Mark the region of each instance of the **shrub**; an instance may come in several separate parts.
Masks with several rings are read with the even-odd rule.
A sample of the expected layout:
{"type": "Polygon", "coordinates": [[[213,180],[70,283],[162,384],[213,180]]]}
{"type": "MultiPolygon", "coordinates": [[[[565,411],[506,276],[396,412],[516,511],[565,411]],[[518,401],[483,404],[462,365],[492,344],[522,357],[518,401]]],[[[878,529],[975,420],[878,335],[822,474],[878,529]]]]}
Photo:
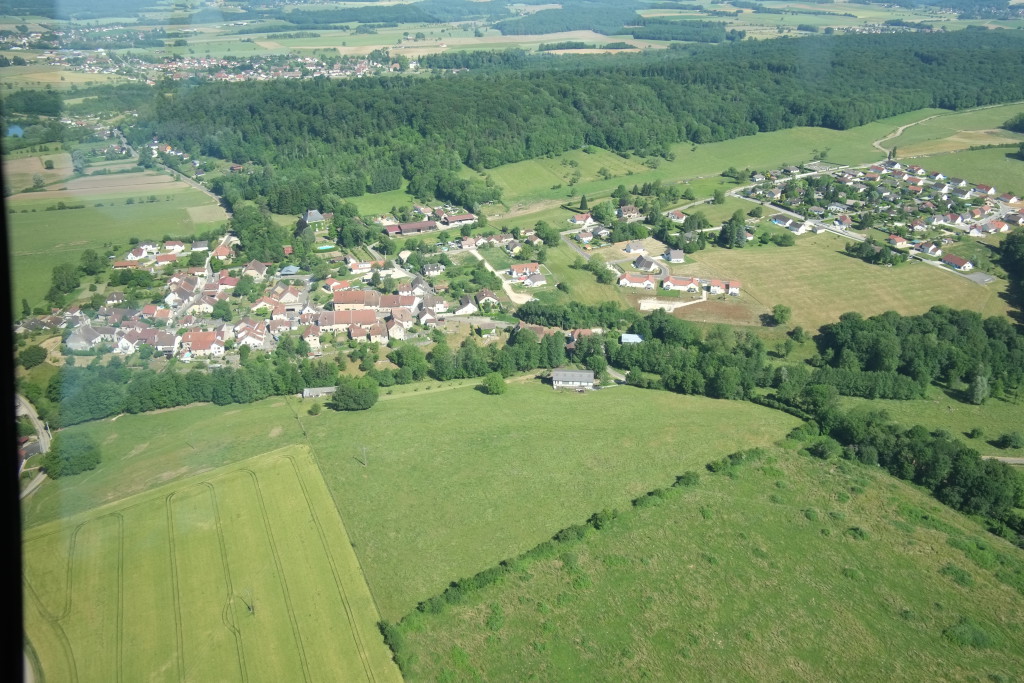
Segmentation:
{"type": "Polygon", "coordinates": [[[47,356],[46,350],[36,344],[28,347],[19,353],[19,361],[25,369],[30,369],[39,365],[45,361],[47,356]]]}
{"type": "Polygon", "coordinates": [[[958,645],[968,647],[987,647],[992,645],[993,640],[990,634],[984,630],[981,626],[969,618],[963,617],[955,624],[949,627],[943,631],[943,635],[952,642],[958,645]]]}
{"type": "Polygon", "coordinates": [[[606,528],[617,519],[619,515],[619,511],[615,509],[608,509],[606,508],[601,511],[593,514],[588,522],[592,527],[598,530],[606,528]]]}
{"type": "Polygon", "coordinates": [[[372,378],[366,377],[358,378],[346,377],[341,379],[336,390],[328,404],[332,409],[345,411],[364,410],[369,409],[377,402],[379,395],[379,386],[372,378]]]}
{"type": "Polygon", "coordinates": [[[1004,434],[994,443],[998,448],[1005,449],[1015,449],[1024,448],[1024,435],[1016,431],[1004,434]]]}
{"type": "Polygon", "coordinates": [[[481,385],[485,393],[492,395],[498,395],[503,394],[507,391],[507,386],[504,378],[500,372],[492,372],[485,376],[481,385]]]}
{"type": "Polygon", "coordinates": [[[695,486],[699,480],[699,474],[695,471],[689,471],[677,477],[673,485],[677,487],[686,487],[695,486]]]}
{"type": "Polygon", "coordinates": [[[971,574],[965,570],[951,564],[948,564],[941,569],[939,573],[951,579],[958,584],[967,587],[973,586],[974,582],[971,574]]]}

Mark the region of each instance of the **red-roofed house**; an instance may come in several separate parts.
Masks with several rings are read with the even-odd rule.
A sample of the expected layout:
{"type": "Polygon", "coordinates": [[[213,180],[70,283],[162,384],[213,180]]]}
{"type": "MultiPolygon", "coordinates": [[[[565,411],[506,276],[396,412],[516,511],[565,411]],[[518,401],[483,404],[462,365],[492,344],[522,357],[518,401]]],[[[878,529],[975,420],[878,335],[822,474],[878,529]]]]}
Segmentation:
{"type": "Polygon", "coordinates": [[[516,264],[511,265],[509,271],[510,275],[515,279],[519,281],[524,281],[533,274],[540,274],[539,263],[533,262],[532,263],[516,264]]]}
{"type": "Polygon", "coordinates": [[[654,289],[655,285],[655,281],[652,275],[641,275],[629,273],[623,273],[618,280],[619,286],[648,289],[654,289]]]}
{"type": "Polygon", "coordinates": [[[942,262],[950,266],[959,271],[968,271],[973,268],[973,264],[968,260],[954,254],[948,254],[942,257],[942,262]]]}

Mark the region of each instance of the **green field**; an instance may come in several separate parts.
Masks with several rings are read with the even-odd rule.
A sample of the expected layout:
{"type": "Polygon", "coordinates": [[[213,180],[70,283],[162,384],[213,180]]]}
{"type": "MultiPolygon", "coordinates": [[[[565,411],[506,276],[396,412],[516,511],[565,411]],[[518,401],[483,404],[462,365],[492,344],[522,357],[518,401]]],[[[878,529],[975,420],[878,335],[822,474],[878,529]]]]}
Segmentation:
{"type": "MultiPolygon", "coordinates": [[[[866,315],[874,315],[891,310],[904,314],[921,314],[936,304],[976,311],[986,316],[1007,314],[1008,304],[1003,296],[1005,281],[983,286],[944,270],[916,262],[893,268],[870,265],[841,253],[846,240],[831,233],[798,237],[796,246],[787,248],[755,247],[733,250],[710,248],[694,254],[689,268],[683,267],[686,275],[740,280],[743,288],[739,303],[755,307],[760,314],[779,303],[791,306],[793,313],[792,324],[812,329],[836,320],[843,312],[856,311],[866,315]]],[[[698,304],[681,310],[680,316],[701,320],[706,304],[698,304]]]]}
{"type": "MultiPolygon", "coordinates": [[[[901,156],[911,156],[932,151],[927,143],[957,138],[966,131],[987,131],[998,128],[1007,120],[1024,111],[1024,103],[1013,103],[959,112],[942,113],[931,119],[907,128],[902,134],[886,143],[886,147],[896,146],[901,156]]],[[[1005,138],[1024,137],[1000,129],[999,136],[1005,138]]]]}
{"type": "Polygon", "coordinates": [[[477,591],[440,614],[416,614],[403,625],[404,651],[413,662],[403,671],[407,680],[767,681],[894,680],[1014,680],[1024,668],[1024,597],[1021,593],[1024,557],[1019,549],[986,533],[981,526],[943,507],[924,494],[874,469],[837,461],[820,462],[778,448],[765,460],[740,467],[732,477],[704,473],[696,487],[675,490],[662,504],[629,511],[612,526],[518,569],[499,583],[477,591]],[[988,642],[975,647],[958,644],[953,629],[966,618],[988,642]],[[949,543],[966,541],[982,544],[975,561],[949,543]],[[1018,591],[1003,581],[1017,581],[1018,591]]]}
{"type": "Polygon", "coordinates": [[[964,151],[907,159],[905,161],[917,163],[931,172],[938,171],[952,177],[959,177],[976,184],[980,183],[994,186],[1000,194],[1007,192],[1014,192],[1020,195],[1024,194],[1024,161],[1016,158],[1017,148],[1004,148],[999,148],[964,151]]]}
{"type": "Polygon", "coordinates": [[[290,447],[247,460],[244,464],[216,469],[80,515],[29,530],[24,537],[26,611],[25,630],[46,680],[84,681],[188,679],[228,681],[337,680],[401,680],[376,627],[377,612],[346,533],[317,468],[304,447],[290,447]]]}
{"type": "Polygon", "coordinates": [[[584,395],[557,393],[533,380],[525,384],[513,383],[505,396],[487,397],[468,387],[447,392],[441,400],[422,394],[402,397],[365,413],[301,419],[353,541],[384,619],[397,619],[419,601],[443,589],[453,579],[470,575],[501,559],[516,554],[603,505],[619,505],[653,486],[667,484],[678,471],[735,449],[778,439],[796,421],[786,415],[747,404],[617,387],[584,395]],[[404,425],[400,430],[380,429],[382,410],[389,425],[404,425]],[[533,417],[527,422],[521,417],[527,409],[533,417]]]}
{"type": "Polygon", "coordinates": [[[989,443],[1003,434],[1021,427],[1024,423],[1024,405],[1007,400],[989,399],[982,405],[975,405],[950,397],[942,387],[930,386],[924,399],[908,401],[885,400],[881,399],[871,400],[849,397],[841,399],[844,406],[885,410],[896,421],[908,427],[919,424],[931,429],[942,429],[960,438],[984,456],[1024,457],[1021,451],[999,449],[989,443]],[[965,435],[976,427],[983,431],[982,438],[968,439],[965,435]]]}
{"type": "Polygon", "coordinates": [[[374,409],[360,413],[326,413],[311,418],[297,399],[273,399],[242,407],[193,406],[157,414],[125,416],[72,428],[86,431],[104,446],[104,461],[97,470],[44,486],[24,502],[24,517],[29,526],[92,510],[100,501],[112,502],[172,480],[250,457],[254,453],[304,442],[311,447],[349,533],[383,617],[394,620],[453,580],[522,551],[602,505],[620,505],[639,493],[669,482],[679,471],[736,449],[775,441],[796,424],[796,418],[750,404],[617,387],[583,395],[558,393],[530,378],[525,383],[513,382],[505,395],[490,398],[473,389],[475,381],[441,392],[433,382],[403,394],[385,395],[374,409]],[[524,409],[536,417],[524,422],[524,409]]]}
{"type": "Polygon", "coordinates": [[[19,305],[23,297],[33,306],[41,304],[49,287],[52,268],[62,262],[77,263],[83,250],[93,249],[102,254],[111,245],[118,245],[126,252],[129,238],[160,240],[166,235],[186,236],[210,230],[224,223],[226,216],[213,199],[201,192],[178,183],[140,184],[131,190],[133,180],[146,181],[148,174],[126,174],[101,178],[129,184],[116,189],[89,191],[83,190],[69,196],[62,192],[28,193],[7,198],[9,240],[12,280],[12,301],[19,305]],[[47,212],[47,207],[56,205],[58,201],[74,204],[85,203],[85,208],[47,212]],[[126,205],[126,194],[134,199],[135,203],[126,205]],[[153,204],[146,200],[152,195],[158,199],[153,204]]]}

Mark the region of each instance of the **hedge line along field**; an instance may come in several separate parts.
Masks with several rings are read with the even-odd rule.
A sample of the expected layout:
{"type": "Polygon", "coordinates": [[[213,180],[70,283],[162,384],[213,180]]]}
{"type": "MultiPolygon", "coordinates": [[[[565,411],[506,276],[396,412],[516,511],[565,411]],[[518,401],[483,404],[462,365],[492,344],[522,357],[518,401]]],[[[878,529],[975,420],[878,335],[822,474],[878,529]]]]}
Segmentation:
{"type": "Polygon", "coordinates": [[[520,563],[498,583],[464,594],[460,604],[443,606],[439,614],[415,612],[397,628],[406,680],[591,680],[595,681],[712,680],[748,681],[899,680],[1015,680],[1024,666],[1024,551],[987,533],[979,524],[942,506],[922,492],[873,468],[844,461],[818,461],[785,449],[772,449],[766,458],[713,475],[703,470],[695,487],[675,488],[643,508],[631,508],[600,531],[590,530],[582,541],[561,544],[541,559],[520,563]]]}
{"type": "Polygon", "coordinates": [[[29,530],[24,536],[25,630],[43,677],[49,680],[108,681],[116,680],[319,681],[401,681],[375,625],[379,618],[347,536],[314,462],[304,447],[289,447],[178,482],[94,511],[29,530]]]}
{"type": "Polygon", "coordinates": [[[621,505],[653,487],[668,485],[678,473],[737,449],[772,443],[798,423],[796,418],[749,403],[726,401],[618,386],[584,394],[556,392],[536,379],[510,383],[506,394],[487,397],[472,388],[476,381],[435,398],[427,390],[390,400],[386,394],[372,410],[344,415],[327,411],[313,418],[300,409],[298,416],[351,537],[384,619],[394,620],[449,584],[536,544],[563,527],[586,518],[594,509],[621,505]]]}

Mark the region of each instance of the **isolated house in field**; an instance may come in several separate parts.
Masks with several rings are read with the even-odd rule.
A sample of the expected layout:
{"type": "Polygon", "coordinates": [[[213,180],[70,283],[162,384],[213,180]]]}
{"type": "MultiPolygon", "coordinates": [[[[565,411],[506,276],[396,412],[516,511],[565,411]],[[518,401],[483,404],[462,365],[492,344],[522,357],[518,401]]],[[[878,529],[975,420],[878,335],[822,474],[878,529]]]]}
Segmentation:
{"type": "Polygon", "coordinates": [[[629,242],[624,249],[625,253],[635,254],[633,253],[641,254],[646,254],[646,249],[641,241],[635,241],[637,240],[629,242]]]}
{"type": "Polygon", "coordinates": [[[794,220],[790,217],[783,214],[776,214],[771,217],[771,222],[781,227],[789,228],[793,224],[794,220]]]}
{"type": "Polygon", "coordinates": [[[539,263],[533,262],[534,263],[512,264],[509,269],[509,272],[512,278],[521,282],[525,282],[531,275],[540,274],[540,268],[539,263]]]}
{"type": "Polygon", "coordinates": [[[521,283],[527,287],[539,287],[547,284],[546,276],[538,272],[530,275],[521,283]]]}
{"type": "Polygon", "coordinates": [[[736,281],[726,281],[725,286],[726,292],[731,296],[739,296],[740,294],[741,286],[740,282],[736,281]]]}
{"type": "Polygon", "coordinates": [[[593,370],[578,370],[572,369],[558,368],[552,370],[551,376],[553,388],[557,390],[560,389],[571,389],[582,391],[593,389],[595,384],[595,376],[593,370]]]}

